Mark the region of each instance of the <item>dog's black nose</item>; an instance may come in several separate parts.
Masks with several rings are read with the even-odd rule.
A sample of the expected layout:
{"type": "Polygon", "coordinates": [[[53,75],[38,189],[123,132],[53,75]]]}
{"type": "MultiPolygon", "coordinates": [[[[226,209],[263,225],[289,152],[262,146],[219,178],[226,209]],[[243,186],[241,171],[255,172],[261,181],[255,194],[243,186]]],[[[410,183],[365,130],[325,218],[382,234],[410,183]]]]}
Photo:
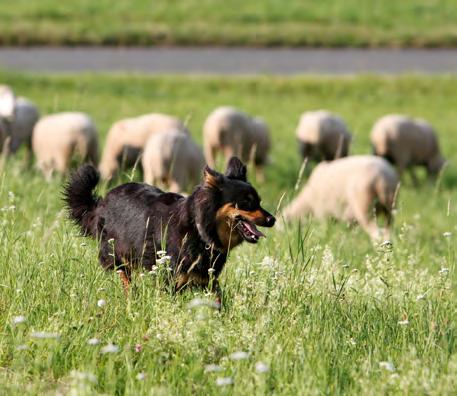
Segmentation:
{"type": "Polygon", "coordinates": [[[275,217],[270,215],[266,217],[266,225],[267,227],[271,227],[275,224],[276,220],[275,217]]]}

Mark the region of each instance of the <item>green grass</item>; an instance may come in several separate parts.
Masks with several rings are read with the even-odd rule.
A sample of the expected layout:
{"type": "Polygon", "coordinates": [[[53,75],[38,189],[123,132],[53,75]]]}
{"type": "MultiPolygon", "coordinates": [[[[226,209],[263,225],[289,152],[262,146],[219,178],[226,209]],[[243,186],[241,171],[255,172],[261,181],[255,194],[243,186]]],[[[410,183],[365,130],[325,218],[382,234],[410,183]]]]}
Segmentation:
{"type": "Polygon", "coordinates": [[[336,47],[351,46],[363,47],[384,46],[392,47],[405,46],[422,47],[457,46],[457,6],[454,0],[390,0],[380,1],[348,0],[342,1],[324,0],[318,1],[288,0],[284,2],[280,0],[249,1],[241,0],[218,1],[214,0],[191,0],[175,1],[165,0],[145,1],[79,0],[75,2],[51,0],[32,1],[26,0],[7,1],[0,0],[0,44],[6,45],[39,44],[60,45],[64,44],[115,45],[191,45],[328,46],[336,47]]]}
{"type": "Polygon", "coordinates": [[[272,229],[258,246],[243,246],[233,251],[220,280],[227,297],[221,313],[207,308],[187,309],[192,298],[212,298],[201,291],[187,291],[176,296],[167,292],[156,275],[135,273],[134,290],[126,302],[116,274],[103,272],[98,264],[96,242],[78,236],[77,229],[66,219],[60,198],[61,179],[47,183],[32,169],[26,169],[21,156],[9,162],[0,178],[0,389],[1,394],[61,394],[73,391],[79,394],[364,394],[454,394],[457,384],[455,242],[457,216],[455,206],[457,175],[453,164],[457,159],[457,77],[453,77],[261,78],[201,78],[94,75],[63,76],[23,75],[0,72],[0,80],[11,84],[17,92],[33,99],[45,113],[74,109],[90,111],[104,137],[109,124],[120,117],[151,111],[163,111],[190,118],[190,127],[195,139],[200,139],[202,122],[211,109],[220,104],[233,104],[265,118],[270,125],[274,141],[271,166],[267,169],[267,182],[257,186],[266,208],[274,212],[284,191],[291,199],[299,165],[293,130],[302,110],[326,107],[344,116],[355,135],[353,153],[369,152],[368,131],[376,118],[388,112],[403,112],[426,118],[437,127],[445,156],[452,162],[438,187],[425,185],[414,191],[406,179],[399,198],[392,249],[373,247],[361,229],[333,222],[305,221],[300,228],[296,223],[285,230],[272,229]],[[60,334],[60,338],[47,340],[32,337],[38,330],[60,334]],[[116,353],[100,354],[101,348],[111,342],[121,349],[116,353]],[[229,355],[239,350],[250,353],[246,360],[231,360],[229,355]],[[222,388],[216,384],[218,377],[232,377],[234,384],[222,388]],[[261,374],[254,369],[257,362],[264,362],[270,370],[261,374]],[[204,371],[207,364],[217,364],[223,371],[210,373],[204,371]],[[13,325],[14,316],[25,315],[26,322],[13,325]],[[396,371],[388,371],[381,362],[392,362],[396,371]],[[90,338],[100,339],[100,345],[87,345],[90,338]],[[96,306],[99,299],[107,300],[104,307],[96,306]],[[146,374],[143,380],[136,379],[139,373],[146,374]],[[442,236],[446,231],[454,234],[448,238],[442,236]]]}

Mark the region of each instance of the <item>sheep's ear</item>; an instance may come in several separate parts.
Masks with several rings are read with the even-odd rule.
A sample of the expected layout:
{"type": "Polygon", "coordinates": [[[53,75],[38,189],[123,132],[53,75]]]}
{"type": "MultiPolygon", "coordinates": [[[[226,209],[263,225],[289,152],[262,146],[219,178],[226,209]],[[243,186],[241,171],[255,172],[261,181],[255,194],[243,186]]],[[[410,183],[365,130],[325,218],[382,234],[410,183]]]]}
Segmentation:
{"type": "Polygon", "coordinates": [[[203,181],[205,186],[212,188],[219,188],[219,187],[223,182],[223,175],[206,165],[203,172],[203,181]]]}
{"type": "Polygon", "coordinates": [[[236,157],[233,157],[229,160],[225,174],[226,177],[230,179],[234,179],[239,180],[246,182],[247,180],[247,170],[246,166],[242,163],[240,159],[236,157]]]}

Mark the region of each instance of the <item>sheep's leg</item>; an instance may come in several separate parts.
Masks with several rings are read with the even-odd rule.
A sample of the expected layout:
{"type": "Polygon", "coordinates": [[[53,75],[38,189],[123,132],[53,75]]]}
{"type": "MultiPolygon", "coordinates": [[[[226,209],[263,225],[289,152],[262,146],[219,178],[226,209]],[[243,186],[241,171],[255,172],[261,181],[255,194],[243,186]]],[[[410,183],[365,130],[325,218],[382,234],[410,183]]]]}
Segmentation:
{"type": "Polygon", "coordinates": [[[19,137],[12,135],[11,141],[10,144],[10,152],[11,154],[15,154],[19,149],[21,144],[21,141],[19,137]]]}
{"type": "Polygon", "coordinates": [[[151,185],[155,185],[155,179],[152,170],[147,166],[143,166],[144,182],[151,185]]]}
{"type": "Polygon", "coordinates": [[[63,174],[67,171],[68,165],[70,158],[70,153],[66,152],[65,152],[58,155],[56,155],[53,161],[56,170],[62,174],[63,174]]]}
{"type": "Polygon", "coordinates": [[[373,198],[372,194],[367,191],[355,191],[351,198],[351,205],[354,216],[357,221],[360,225],[370,236],[372,240],[376,240],[380,238],[380,233],[377,225],[373,218],[370,218],[370,211],[373,202],[373,198]]]}
{"type": "Polygon", "coordinates": [[[416,189],[419,185],[419,181],[415,172],[414,166],[413,168],[412,165],[409,169],[409,171],[413,185],[416,189]]]}
{"type": "Polygon", "coordinates": [[[257,165],[255,166],[256,178],[257,182],[263,183],[265,180],[265,175],[263,167],[259,165],[257,165]]]}
{"type": "Polygon", "coordinates": [[[169,191],[174,193],[178,193],[181,191],[183,186],[176,180],[172,179],[170,180],[169,181],[169,191]]]}
{"type": "Polygon", "coordinates": [[[235,155],[235,151],[232,147],[228,146],[225,146],[223,149],[224,156],[225,160],[225,167],[227,166],[230,159],[232,157],[235,155]]]}
{"type": "Polygon", "coordinates": [[[215,168],[215,160],[217,152],[217,151],[215,147],[210,145],[211,144],[205,144],[204,147],[204,154],[206,162],[210,168],[215,168]]]}
{"type": "Polygon", "coordinates": [[[98,165],[99,157],[98,149],[98,145],[93,143],[91,144],[90,144],[88,152],[88,159],[92,165],[96,166],[98,165]]]}

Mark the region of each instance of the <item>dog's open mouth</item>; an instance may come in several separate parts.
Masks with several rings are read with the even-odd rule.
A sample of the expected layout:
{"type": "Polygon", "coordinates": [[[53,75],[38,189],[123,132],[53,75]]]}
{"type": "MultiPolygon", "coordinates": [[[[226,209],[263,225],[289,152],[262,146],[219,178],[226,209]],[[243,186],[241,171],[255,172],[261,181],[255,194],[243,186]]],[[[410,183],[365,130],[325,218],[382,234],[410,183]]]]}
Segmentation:
{"type": "Polygon", "coordinates": [[[257,228],[253,223],[240,216],[236,218],[236,228],[239,233],[247,242],[252,243],[257,243],[260,237],[266,236],[260,231],[257,228]]]}

